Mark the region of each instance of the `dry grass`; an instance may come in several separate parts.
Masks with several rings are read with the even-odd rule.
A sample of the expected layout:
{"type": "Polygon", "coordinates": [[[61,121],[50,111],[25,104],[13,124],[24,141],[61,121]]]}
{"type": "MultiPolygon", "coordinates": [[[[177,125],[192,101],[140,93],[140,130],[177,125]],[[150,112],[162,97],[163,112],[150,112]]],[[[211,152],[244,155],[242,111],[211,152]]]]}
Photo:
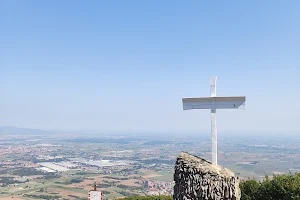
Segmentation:
{"type": "Polygon", "coordinates": [[[128,180],[121,180],[120,183],[121,184],[129,186],[139,186],[139,184],[134,183],[140,181],[137,179],[130,179],[128,180]]]}
{"type": "Polygon", "coordinates": [[[157,177],[162,176],[162,175],[155,173],[151,174],[149,174],[142,177],[146,179],[157,177]]]}
{"type": "Polygon", "coordinates": [[[87,194],[85,194],[81,193],[65,189],[52,188],[48,188],[47,191],[48,194],[51,195],[53,195],[49,193],[56,192],[59,194],[54,194],[60,196],[67,198],[71,198],[67,195],[72,195],[80,197],[87,197],[88,192],[87,194]]]}

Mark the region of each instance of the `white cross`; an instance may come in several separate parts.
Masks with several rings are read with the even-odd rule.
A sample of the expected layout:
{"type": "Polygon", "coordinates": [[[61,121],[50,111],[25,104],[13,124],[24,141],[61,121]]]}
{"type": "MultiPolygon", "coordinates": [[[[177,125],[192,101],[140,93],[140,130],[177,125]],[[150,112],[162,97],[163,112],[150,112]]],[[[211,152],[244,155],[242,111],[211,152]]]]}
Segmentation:
{"type": "Polygon", "coordinates": [[[217,165],[217,137],[216,116],[216,109],[234,109],[246,107],[245,106],[246,97],[244,96],[219,97],[216,97],[216,83],[217,77],[211,77],[210,82],[210,97],[196,98],[184,98],[182,99],[183,105],[183,110],[198,109],[210,109],[211,111],[211,126],[212,148],[212,163],[213,165],[217,165]]]}

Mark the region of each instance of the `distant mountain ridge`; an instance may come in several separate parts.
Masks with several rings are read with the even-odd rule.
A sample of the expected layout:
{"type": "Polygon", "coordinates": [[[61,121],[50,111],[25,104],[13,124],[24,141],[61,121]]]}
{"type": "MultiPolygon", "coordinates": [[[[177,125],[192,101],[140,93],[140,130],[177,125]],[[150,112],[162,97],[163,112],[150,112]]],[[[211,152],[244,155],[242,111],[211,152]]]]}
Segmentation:
{"type": "Polygon", "coordinates": [[[43,130],[35,129],[26,128],[22,128],[11,126],[3,126],[1,127],[0,128],[0,135],[37,135],[48,134],[48,132],[43,130]]]}

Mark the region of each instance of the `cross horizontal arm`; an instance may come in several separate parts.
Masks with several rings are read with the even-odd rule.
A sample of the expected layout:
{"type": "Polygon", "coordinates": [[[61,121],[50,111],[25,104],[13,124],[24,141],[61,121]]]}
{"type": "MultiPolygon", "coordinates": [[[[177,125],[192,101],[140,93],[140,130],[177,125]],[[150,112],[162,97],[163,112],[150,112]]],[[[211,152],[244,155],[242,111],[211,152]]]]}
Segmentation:
{"type": "Polygon", "coordinates": [[[183,110],[196,109],[230,109],[241,108],[245,107],[246,96],[237,96],[235,97],[214,97],[194,98],[184,98],[182,99],[183,105],[183,110]]]}

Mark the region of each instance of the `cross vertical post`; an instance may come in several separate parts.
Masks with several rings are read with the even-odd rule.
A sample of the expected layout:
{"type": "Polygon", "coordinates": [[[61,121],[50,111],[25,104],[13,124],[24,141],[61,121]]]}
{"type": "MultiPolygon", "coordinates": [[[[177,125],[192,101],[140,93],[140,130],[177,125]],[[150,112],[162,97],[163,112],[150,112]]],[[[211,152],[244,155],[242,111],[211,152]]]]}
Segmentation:
{"type": "MultiPolygon", "coordinates": [[[[217,135],[216,118],[216,108],[211,108],[211,128],[212,150],[212,163],[213,165],[217,165],[217,135]]],[[[216,97],[216,83],[217,77],[211,77],[210,84],[210,96],[212,97],[216,97]]]]}

